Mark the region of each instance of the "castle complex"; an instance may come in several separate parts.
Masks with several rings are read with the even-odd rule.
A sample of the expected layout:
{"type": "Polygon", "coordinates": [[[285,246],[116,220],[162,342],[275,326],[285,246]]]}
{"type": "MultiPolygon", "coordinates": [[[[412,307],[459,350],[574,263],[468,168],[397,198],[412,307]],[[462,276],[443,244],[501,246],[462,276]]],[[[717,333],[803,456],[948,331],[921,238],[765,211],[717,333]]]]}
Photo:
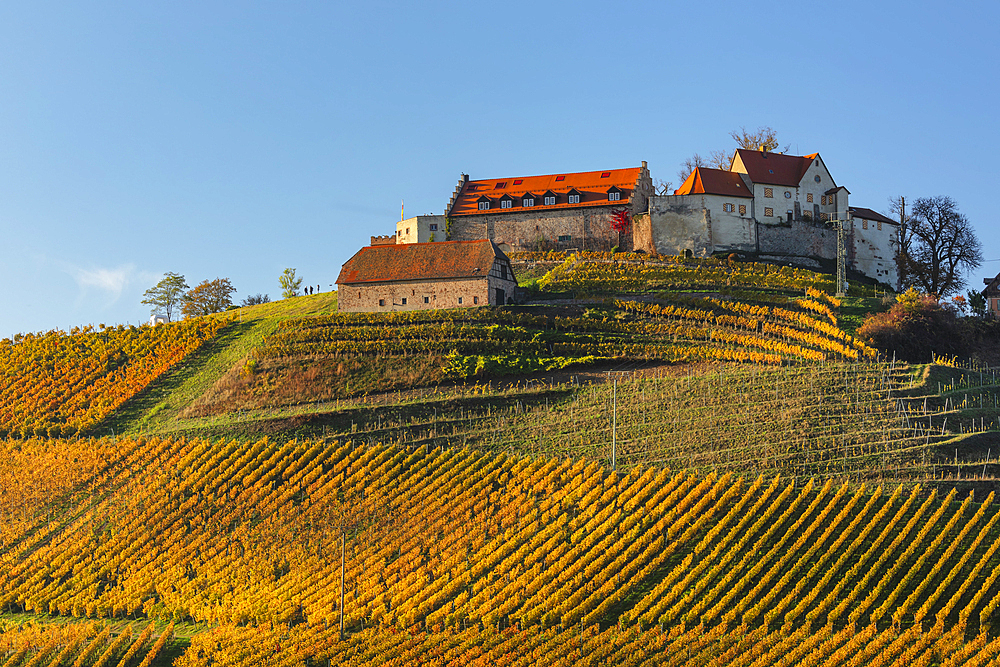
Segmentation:
{"type": "Polygon", "coordinates": [[[833,271],[838,255],[838,229],[843,228],[847,269],[898,289],[897,255],[899,244],[899,223],[868,208],[850,206],[848,188],[837,184],[818,153],[802,156],[741,149],[734,152],[728,169],[696,168],[673,194],[656,194],[646,162],[634,168],[475,180],[463,173],[443,215],[421,216],[399,221],[395,234],[372,237],[371,247],[397,246],[358,254],[349,263],[352,267],[364,258],[366,279],[342,277],[359,295],[349,309],[366,310],[431,307],[441,299],[454,304],[506,302],[515,286],[506,283],[507,252],[523,250],[623,250],[694,257],[736,253],[744,257],[833,271]],[[476,268],[438,275],[426,267],[459,265],[456,253],[476,247],[485,253],[476,268]],[[408,283],[425,279],[444,283],[419,290],[408,283]],[[469,286],[494,271],[501,282],[469,286]],[[454,242],[490,241],[484,246],[455,246],[454,242]],[[417,253],[402,248],[413,244],[426,248],[417,253]],[[464,280],[459,288],[441,286],[459,279],[464,280]],[[406,277],[396,269],[404,265],[409,268],[406,277]]]}
{"type": "Polygon", "coordinates": [[[783,261],[818,269],[837,257],[837,226],[843,224],[845,232],[845,250],[848,268],[895,288],[898,282],[897,261],[899,223],[870,209],[850,206],[848,188],[837,185],[819,154],[796,156],[759,151],[736,150],[728,170],[697,168],[672,195],[651,196],[647,211],[633,218],[633,242],[635,248],[663,254],[683,254],[696,257],[735,252],[773,261],[783,261]]]}
{"type": "Polygon", "coordinates": [[[735,151],[728,170],[697,168],[672,195],[655,194],[647,165],[628,169],[475,180],[463,174],[441,220],[451,240],[490,239],[505,251],[552,249],[608,250],[612,248],[699,257],[731,253],[814,268],[831,269],[837,258],[838,226],[844,226],[847,268],[896,288],[899,223],[868,208],[850,206],[848,189],[836,183],[819,154],[800,156],[740,149],[735,151]],[[623,234],[611,226],[612,216],[626,210],[633,222],[623,234]]]}

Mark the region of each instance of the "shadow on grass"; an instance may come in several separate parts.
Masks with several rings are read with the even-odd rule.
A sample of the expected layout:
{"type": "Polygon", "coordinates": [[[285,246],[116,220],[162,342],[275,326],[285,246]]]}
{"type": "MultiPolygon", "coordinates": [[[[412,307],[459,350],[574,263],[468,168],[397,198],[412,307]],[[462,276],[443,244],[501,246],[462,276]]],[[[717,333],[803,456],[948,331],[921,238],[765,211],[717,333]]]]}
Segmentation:
{"type": "Polygon", "coordinates": [[[125,403],[86,435],[104,435],[117,434],[137,430],[144,425],[153,423],[155,418],[164,413],[158,421],[171,418],[186,405],[167,405],[168,399],[177,393],[184,384],[204,371],[215,356],[237,341],[255,324],[252,320],[242,323],[234,322],[226,326],[221,334],[204,345],[175,367],[153,382],[125,403]]]}

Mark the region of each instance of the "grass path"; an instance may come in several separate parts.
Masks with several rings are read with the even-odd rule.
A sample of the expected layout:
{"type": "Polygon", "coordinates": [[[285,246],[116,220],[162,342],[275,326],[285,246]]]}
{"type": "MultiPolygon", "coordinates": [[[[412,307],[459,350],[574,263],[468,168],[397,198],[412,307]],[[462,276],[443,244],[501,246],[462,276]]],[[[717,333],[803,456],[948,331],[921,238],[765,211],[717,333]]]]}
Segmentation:
{"type": "Polygon", "coordinates": [[[175,370],[156,381],[112,415],[106,423],[107,434],[131,434],[176,430],[178,426],[178,414],[206,391],[268,336],[275,332],[283,320],[332,313],[337,311],[337,292],[328,292],[306,297],[300,297],[229,311],[215,316],[230,319],[230,323],[217,338],[195,353],[175,370]]]}

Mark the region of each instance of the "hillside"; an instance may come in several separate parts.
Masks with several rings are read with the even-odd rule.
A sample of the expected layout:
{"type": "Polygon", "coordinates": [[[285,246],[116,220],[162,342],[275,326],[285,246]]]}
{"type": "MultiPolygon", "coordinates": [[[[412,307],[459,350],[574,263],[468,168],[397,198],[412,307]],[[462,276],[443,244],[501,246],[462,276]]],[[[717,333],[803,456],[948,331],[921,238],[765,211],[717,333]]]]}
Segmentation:
{"type": "Polygon", "coordinates": [[[999,656],[1000,504],[993,501],[1000,427],[1000,388],[994,371],[943,359],[924,365],[897,364],[844,331],[880,302],[870,290],[847,305],[829,296],[830,277],[788,267],[630,255],[531,253],[516,259],[531,302],[501,309],[338,314],[335,292],[291,299],[165,326],[41,333],[0,343],[0,369],[6,374],[0,418],[0,583],[0,665],[400,664],[433,661],[437,664],[985,664],[999,656]],[[345,539],[345,640],[339,640],[341,536],[345,539]]]}

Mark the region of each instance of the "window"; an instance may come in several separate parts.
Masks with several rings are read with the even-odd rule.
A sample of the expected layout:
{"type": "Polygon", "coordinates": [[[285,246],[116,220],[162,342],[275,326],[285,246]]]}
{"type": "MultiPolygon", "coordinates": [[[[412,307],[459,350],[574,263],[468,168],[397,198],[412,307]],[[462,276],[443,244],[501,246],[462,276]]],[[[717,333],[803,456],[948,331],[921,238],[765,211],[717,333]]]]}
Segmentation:
{"type": "Polygon", "coordinates": [[[428,296],[424,296],[423,298],[423,302],[426,304],[429,303],[429,298],[428,296]]]}
{"type": "Polygon", "coordinates": [[[401,305],[407,305],[407,298],[405,297],[404,296],[401,300],[401,305]]]}
{"type": "Polygon", "coordinates": [[[621,192],[613,191],[608,193],[608,200],[611,201],[618,201],[620,200],[620,196],[621,192]]]}
{"type": "Polygon", "coordinates": [[[828,221],[829,219],[829,215],[826,213],[821,213],[820,215],[820,219],[823,221],[828,221]]]}
{"type": "Polygon", "coordinates": [[[501,202],[501,208],[504,209],[512,208],[512,200],[508,199],[502,199],[501,202]]]}
{"type": "Polygon", "coordinates": [[[507,182],[497,182],[495,186],[495,189],[502,189],[506,187],[507,186],[507,182]]]}
{"type": "Polygon", "coordinates": [[[556,197],[554,196],[547,196],[545,197],[544,198],[544,205],[555,205],[556,203],[556,197]]]}
{"type": "Polygon", "coordinates": [[[767,217],[773,217],[773,208],[768,207],[764,209],[764,216],[767,217]]]}
{"type": "Polygon", "coordinates": [[[731,203],[724,203],[723,208],[724,212],[731,213],[734,211],[734,205],[731,203]]]}
{"type": "Polygon", "coordinates": [[[567,198],[569,199],[568,203],[573,204],[579,204],[580,202],[580,195],[578,194],[572,194],[567,198]]]}
{"type": "Polygon", "coordinates": [[[558,236],[558,241],[562,243],[568,243],[572,241],[572,236],[570,235],[562,235],[558,236]]]}
{"type": "Polygon", "coordinates": [[[867,220],[863,220],[862,223],[862,228],[866,230],[868,229],[868,222],[867,220]]]}
{"type": "Polygon", "coordinates": [[[784,193],[784,197],[787,199],[789,199],[792,197],[792,193],[789,191],[785,191],[784,193]]]}
{"type": "Polygon", "coordinates": [[[458,297],[458,304],[461,305],[463,304],[463,297],[458,297]]]}
{"type": "Polygon", "coordinates": [[[740,205],[739,208],[739,215],[741,216],[745,216],[746,214],[746,205],[740,205]]]}
{"type": "Polygon", "coordinates": [[[490,206],[490,202],[488,201],[480,201],[479,200],[478,205],[479,210],[489,210],[490,206]]]}
{"type": "Polygon", "coordinates": [[[533,207],[535,202],[534,198],[524,198],[522,204],[525,207],[533,207]]]}
{"type": "Polygon", "coordinates": [[[433,232],[434,231],[438,231],[438,225],[436,224],[430,224],[429,226],[429,230],[433,232]]]}
{"type": "Polygon", "coordinates": [[[877,221],[877,228],[880,232],[882,229],[882,221],[877,221]]]}
{"type": "Polygon", "coordinates": [[[807,193],[806,197],[807,203],[812,203],[814,200],[814,195],[811,193],[807,193]]]}
{"type": "Polygon", "coordinates": [[[383,299],[379,299],[379,305],[380,307],[384,307],[385,305],[385,300],[383,299]]]}
{"type": "MultiPolygon", "coordinates": [[[[819,175],[815,175],[817,176],[814,176],[814,180],[816,183],[820,183],[821,182],[821,178],[819,175]]],[[[817,162],[818,164],[818,161],[817,162]]]]}
{"type": "Polygon", "coordinates": [[[764,191],[764,197],[769,198],[773,198],[773,188],[765,188],[764,191]]]}
{"type": "Polygon", "coordinates": [[[601,178],[606,178],[610,177],[611,173],[612,172],[604,172],[601,174],[601,178]]]}
{"type": "Polygon", "coordinates": [[[555,180],[558,181],[564,181],[565,179],[565,175],[559,175],[561,176],[557,176],[555,180]]]}
{"type": "Polygon", "coordinates": [[[406,228],[405,230],[405,234],[408,235],[410,234],[410,228],[406,228]]]}
{"type": "Polygon", "coordinates": [[[523,183],[523,179],[517,179],[513,181],[513,185],[519,185],[523,183]]]}
{"type": "Polygon", "coordinates": [[[474,305],[478,304],[479,303],[479,299],[478,296],[474,296],[474,302],[473,300],[474,305]]]}
{"type": "Polygon", "coordinates": [[[821,203],[822,205],[826,205],[827,201],[827,197],[824,195],[822,196],[821,197],[821,203]]]}

